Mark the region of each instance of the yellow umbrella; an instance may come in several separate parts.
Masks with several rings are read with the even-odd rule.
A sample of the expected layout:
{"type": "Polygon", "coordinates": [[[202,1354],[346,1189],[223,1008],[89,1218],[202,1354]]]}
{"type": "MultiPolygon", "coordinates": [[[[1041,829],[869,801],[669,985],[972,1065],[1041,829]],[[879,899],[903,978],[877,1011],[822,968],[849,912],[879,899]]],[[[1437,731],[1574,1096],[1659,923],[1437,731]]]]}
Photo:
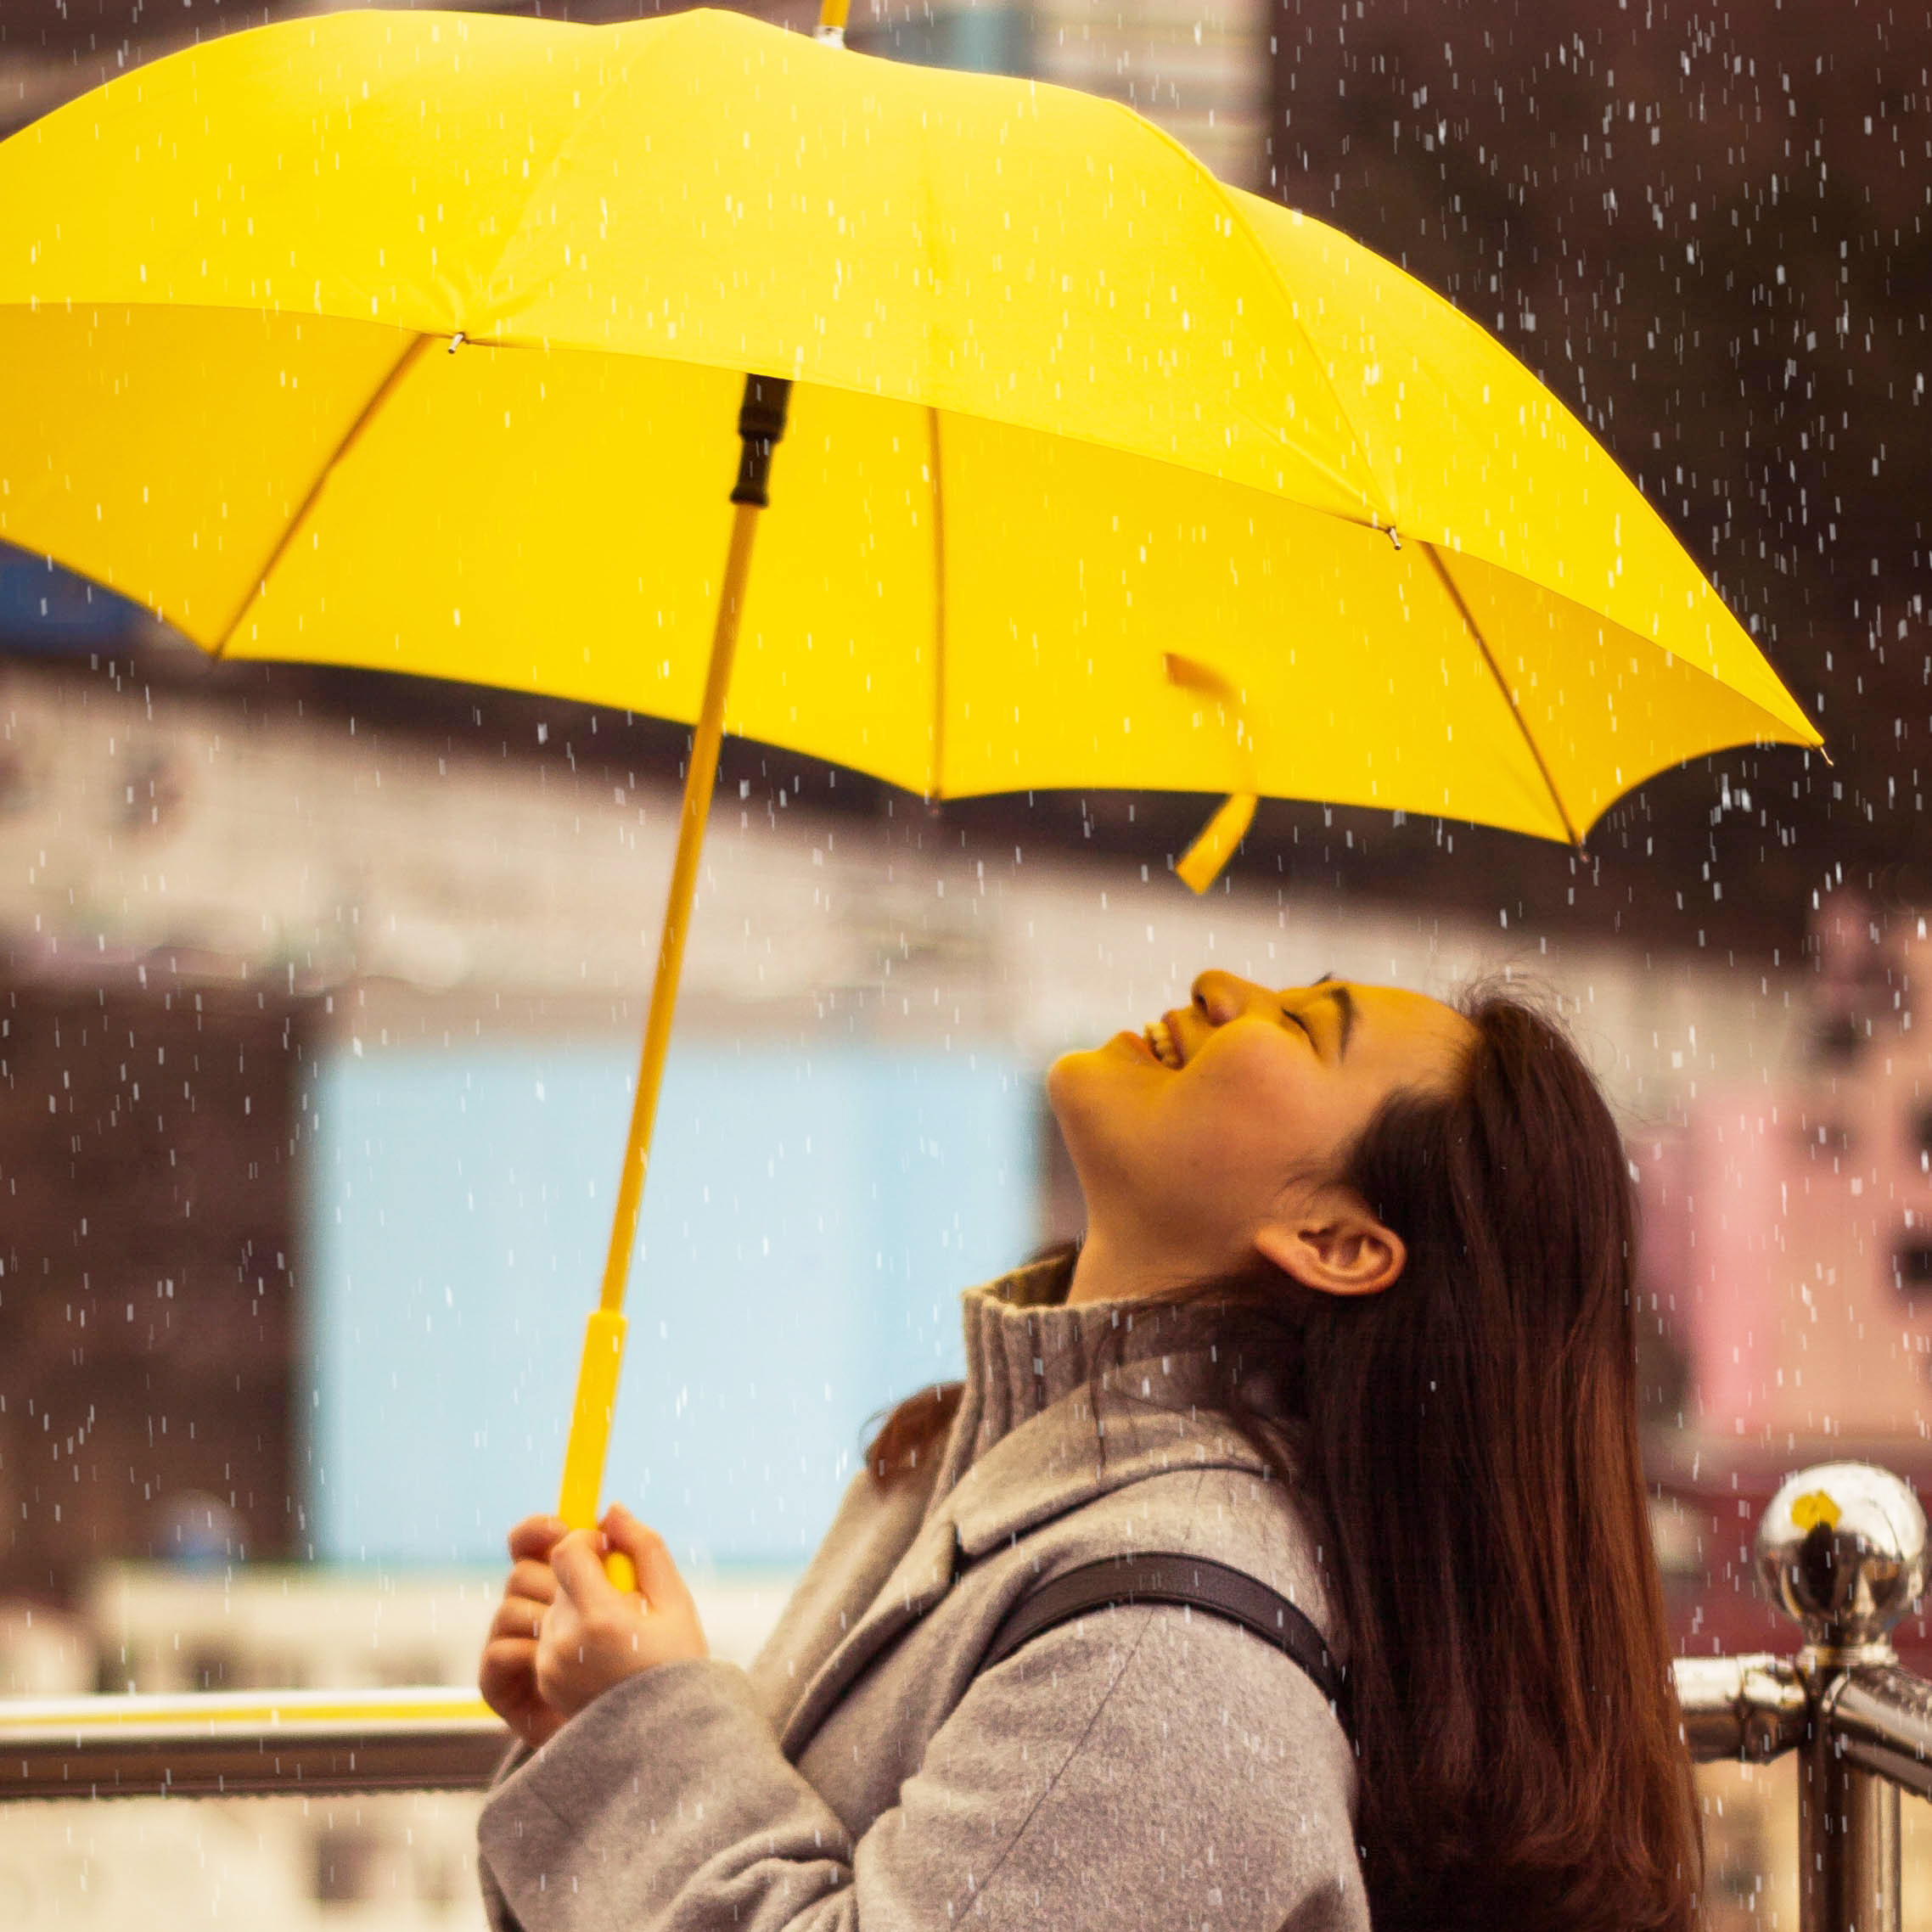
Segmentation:
{"type": "Polygon", "coordinates": [[[1574,840],[1623,790],[1685,759],[1742,741],[1817,744],[1818,734],[1665,525],[1573,415],[1482,330],[1401,272],[1323,224],[1222,184],[1157,129],[1114,104],[1025,81],[893,66],[725,14],[701,10],[610,28],[412,11],[328,15],[227,37],[114,81],[0,145],[0,534],[140,599],[213,654],[363,666],[530,688],[697,722],[678,855],[603,1299],[586,1345],[563,1513],[586,1522],[595,1507],[649,1132],[721,727],[856,767],[934,798],[1022,787],[1153,787],[1231,794],[1183,871],[1205,885],[1266,793],[1437,813],[1574,840]],[[719,452],[746,372],[744,475],[727,512],[719,452]],[[764,470],[783,433],[783,486],[750,571],[764,470]]]}

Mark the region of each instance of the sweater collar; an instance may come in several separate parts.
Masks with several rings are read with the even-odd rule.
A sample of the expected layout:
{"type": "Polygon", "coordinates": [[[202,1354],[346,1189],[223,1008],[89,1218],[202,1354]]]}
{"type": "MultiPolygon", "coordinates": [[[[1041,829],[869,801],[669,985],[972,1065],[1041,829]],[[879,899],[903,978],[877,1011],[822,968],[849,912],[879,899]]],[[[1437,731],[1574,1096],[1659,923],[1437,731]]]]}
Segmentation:
{"type": "Polygon", "coordinates": [[[1071,1259],[1057,1256],[1027,1265],[963,1295],[965,1368],[960,1404],[941,1460],[928,1513],[977,1518],[997,1495],[1003,1526],[1009,1508],[1031,1516],[1046,1500],[1031,1494],[1042,1480],[1065,1503],[1135,1478],[1145,1453],[1164,1463],[1185,1437],[1197,1452],[1212,1437],[1216,1459],[1259,1468],[1258,1458],[1217,1415],[1226,1373],[1215,1344],[1212,1318],[1202,1311],[1147,1306],[1129,1300],[1065,1304],[1071,1259]]]}
{"type": "Polygon", "coordinates": [[[965,1367],[960,1408],[950,1435],[936,1489],[943,1496],[976,1463],[1013,1431],[1091,1381],[1097,1350],[1112,1329],[1116,1305],[1101,1301],[1065,1306],[1071,1262],[1053,1257],[1016,1270],[962,1296],[965,1367]]]}

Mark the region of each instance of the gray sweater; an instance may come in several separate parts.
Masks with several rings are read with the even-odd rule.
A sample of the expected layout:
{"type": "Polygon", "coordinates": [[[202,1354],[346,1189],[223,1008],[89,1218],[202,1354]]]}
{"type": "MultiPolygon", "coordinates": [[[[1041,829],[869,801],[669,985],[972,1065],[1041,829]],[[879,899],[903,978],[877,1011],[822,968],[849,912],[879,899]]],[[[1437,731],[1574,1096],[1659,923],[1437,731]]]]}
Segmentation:
{"type": "Polygon", "coordinates": [[[1235,1567],[1295,1600],[1345,1655],[1324,1590],[1312,1521],[1233,1429],[1204,1405],[1222,1372],[1199,1328],[1116,1302],[1063,1307],[1064,1268],[1025,1268],[964,1298],[967,1373],[959,1413],[931,1470],[883,1489],[860,1474],[770,1640],[749,1671],[710,1660],[661,1666],[614,1687],[506,1772],[480,1815],[480,1867],[493,1924],[528,1932],[913,1932],[968,1919],[991,1927],[1233,1932],[1365,1932],[1368,1920],[1353,1837],[1353,1753],[1331,1709],[1301,1670],[1269,1643],[1220,1618],[1165,1605],[1099,1610],[1041,1635],[993,1670],[978,1665],[1007,1610],[1044,1580],[1098,1558],[1143,1550],[1200,1555],[1235,1567]],[[1120,1363],[1106,1370],[1097,1418],[1089,1384],[1102,1339],[1130,1323],[1120,1363]]]}

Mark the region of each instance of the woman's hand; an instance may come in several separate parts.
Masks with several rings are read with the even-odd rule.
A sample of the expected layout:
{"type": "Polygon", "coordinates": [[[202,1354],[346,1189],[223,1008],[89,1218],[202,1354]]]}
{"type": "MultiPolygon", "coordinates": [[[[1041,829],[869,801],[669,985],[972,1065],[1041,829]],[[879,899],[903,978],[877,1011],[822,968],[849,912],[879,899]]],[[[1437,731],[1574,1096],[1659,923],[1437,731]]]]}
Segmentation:
{"type": "Polygon", "coordinates": [[[556,1517],[534,1516],[520,1522],[509,1533],[508,1547],[514,1567],[488,1632],[479,1669],[479,1688],[483,1699],[532,1749],[539,1747],[560,1727],[568,1714],[546,1704],[537,1688],[536,1663],[542,1623],[558,1592],[549,1560],[553,1548],[566,1534],[566,1525],[556,1517]]]}
{"type": "Polygon", "coordinates": [[[597,1531],[578,1530],[560,1536],[548,1553],[557,1588],[542,1615],[535,1660],[535,1688],[547,1710],[570,1717],[615,1684],[661,1664],[705,1658],[710,1654],[694,1603],[661,1538],[617,1504],[611,1504],[597,1531]],[[612,1548],[629,1555],[637,1570],[639,1592],[620,1592],[608,1581],[601,1559],[612,1548]]]}

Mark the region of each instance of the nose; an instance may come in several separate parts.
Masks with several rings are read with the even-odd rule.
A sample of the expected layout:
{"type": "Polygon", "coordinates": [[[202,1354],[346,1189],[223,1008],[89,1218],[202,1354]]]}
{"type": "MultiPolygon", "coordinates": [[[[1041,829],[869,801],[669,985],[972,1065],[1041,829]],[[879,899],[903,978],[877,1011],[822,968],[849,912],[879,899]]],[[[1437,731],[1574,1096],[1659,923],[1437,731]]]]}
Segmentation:
{"type": "Polygon", "coordinates": [[[1192,986],[1192,1003],[1196,1012],[1212,1026],[1219,1027],[1236,1019],[1256,1002],[1272,997],[1265,987],[1220,970],[1210,970],[1199,974],[1192,986]]]}

